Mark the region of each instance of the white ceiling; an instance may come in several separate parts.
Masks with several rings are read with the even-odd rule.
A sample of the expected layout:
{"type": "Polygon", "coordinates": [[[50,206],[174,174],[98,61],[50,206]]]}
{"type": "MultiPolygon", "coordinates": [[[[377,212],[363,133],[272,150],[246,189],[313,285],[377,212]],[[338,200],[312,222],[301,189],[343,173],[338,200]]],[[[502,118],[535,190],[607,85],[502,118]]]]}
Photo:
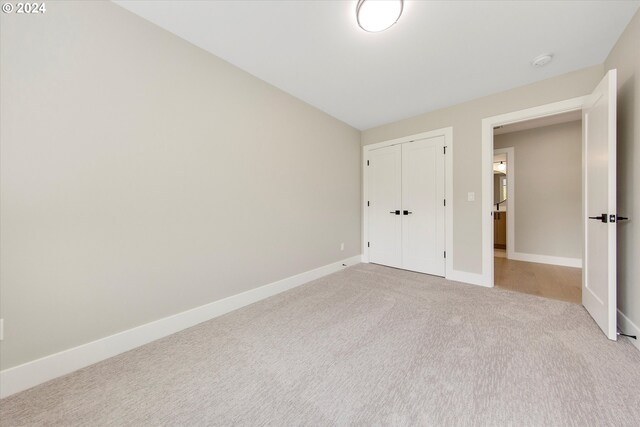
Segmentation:
{"type": "Polygon", "coordinates": [[[357,27],[354,13],[357,1],[165,1],[129,1],[117,0],[118,4],[221,58],[361,130],[530,83],[603,62],[613,45],[640,5],[639,1],[474,1],[405,1],[404,13],[394,27],[379,33],[367,33],[357,27]],[[529,62],[538,54],[554,52],[554,60],[544,68],[534,69],[529,62]]]}

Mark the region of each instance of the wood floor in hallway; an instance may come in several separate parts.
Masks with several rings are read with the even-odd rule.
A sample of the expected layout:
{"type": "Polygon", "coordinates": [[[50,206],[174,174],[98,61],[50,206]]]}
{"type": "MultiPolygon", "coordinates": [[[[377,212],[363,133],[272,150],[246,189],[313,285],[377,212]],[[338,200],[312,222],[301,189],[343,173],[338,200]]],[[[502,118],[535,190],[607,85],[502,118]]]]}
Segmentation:
{"type": "Polygon", "coordinates": [[[499,256],[494,256],[494,282],[496,287],[539,296],[581,304],[581,291],[582,269],[569,267],[510,260],[499,256]]]}

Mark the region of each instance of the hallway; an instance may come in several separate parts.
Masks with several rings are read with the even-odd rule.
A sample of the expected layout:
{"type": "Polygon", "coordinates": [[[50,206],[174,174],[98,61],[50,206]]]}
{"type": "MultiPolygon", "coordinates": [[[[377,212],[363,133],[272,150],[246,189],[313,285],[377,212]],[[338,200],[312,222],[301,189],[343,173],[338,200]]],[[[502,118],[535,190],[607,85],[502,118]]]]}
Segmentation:
{"type": "Polygon", "coordinates": [[[494,261],[494,282],[496,287],[558,300],[561,300],[581,304],[581,291],[582,269],[578,268],[510,260],[496,250],[494,261]]]}

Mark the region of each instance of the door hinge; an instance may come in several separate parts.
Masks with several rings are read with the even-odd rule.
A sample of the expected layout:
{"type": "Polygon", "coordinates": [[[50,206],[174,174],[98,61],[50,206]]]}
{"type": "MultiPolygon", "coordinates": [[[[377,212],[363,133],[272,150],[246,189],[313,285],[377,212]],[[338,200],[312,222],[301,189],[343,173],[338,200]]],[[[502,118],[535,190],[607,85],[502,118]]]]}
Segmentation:
{"type": "Polygon", "coordinates": [[[367,166],[371,165],[370,164],[370,162],[368,159],[367,161],[367,166]]]}
{"type": "Polygon", "coordinates": [[[444,146],[443,149],[443,154],[446,154],[446,148],[448,147],[444,146]]]}
{"type": "Polygon", "coordinates": [[[367,242],[367,246],[370,247],[370,242],[367,242]]]}
{"type": "Polygon", "coordinates": [[[370,201],[367,201],[367,206],[370,206],[370,201]]]}
{"type": "Polygon", "coordinates": [[[444,199],[443,202],[444,202],[443,205],[446,206],[446,199],[444,199]]]}
{"type": "Polygon", "coordinates": [[[444,251],[444,258],[446,258],[446,251],[444,251]]]}

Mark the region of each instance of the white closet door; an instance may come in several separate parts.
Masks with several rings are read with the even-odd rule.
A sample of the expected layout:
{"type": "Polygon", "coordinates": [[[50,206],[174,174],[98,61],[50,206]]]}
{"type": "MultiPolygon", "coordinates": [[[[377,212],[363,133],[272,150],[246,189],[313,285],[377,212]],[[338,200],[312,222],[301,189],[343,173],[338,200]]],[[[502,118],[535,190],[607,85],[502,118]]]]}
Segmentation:
{"type": "Polygon", "coordinates": [[[401,267],[401,240],[402,236],[401,229],[402,218],[401,211],[401,145],[396,145],[375,150],[369,153],[369,187],[370,191],[369,200],[370,204],[369,208],[369,262],[396,267],[401,267]]]}
{"type": "Polygon", "coordinates": [[[445,172],[444,137],[437,137],[402,144],[402,268],[439,276],[445,276],[445,260],[444,256],[445,244],[445,172]]]}

